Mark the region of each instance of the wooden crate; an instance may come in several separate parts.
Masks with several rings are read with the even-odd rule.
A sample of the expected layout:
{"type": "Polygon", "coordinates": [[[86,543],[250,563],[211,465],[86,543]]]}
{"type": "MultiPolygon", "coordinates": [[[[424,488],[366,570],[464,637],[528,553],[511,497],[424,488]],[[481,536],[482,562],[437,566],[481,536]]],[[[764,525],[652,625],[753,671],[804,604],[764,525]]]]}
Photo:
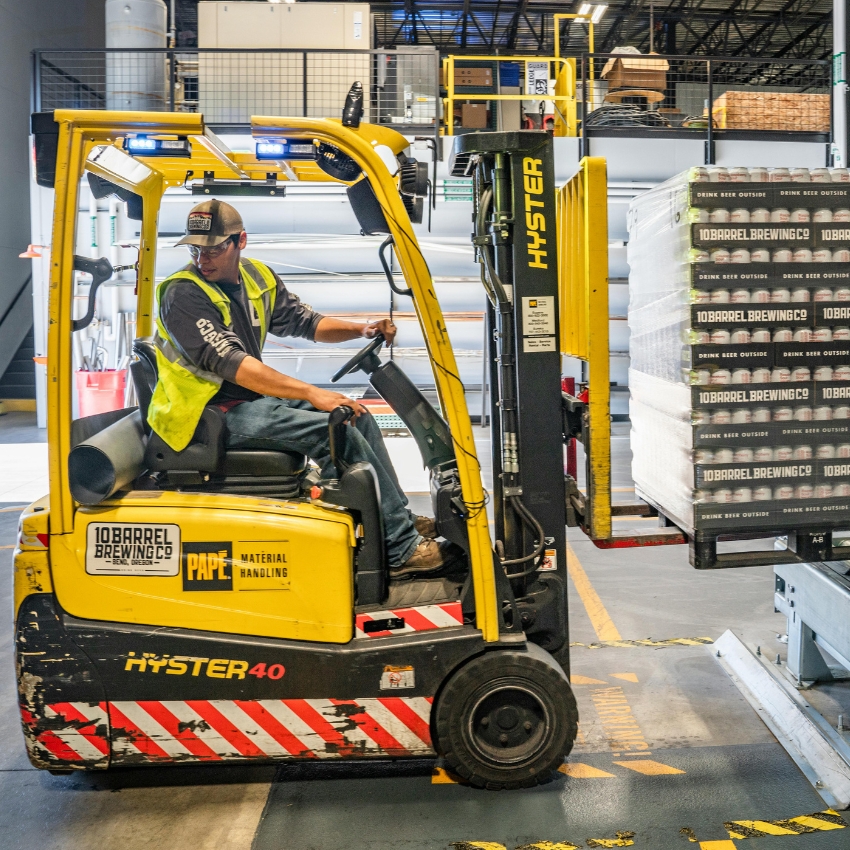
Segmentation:
{"type": "Polygon", "coordinates": [[[808,94],[780,92],[728,91],[714,101],[712,110],[715,126],[719,129],[768,130],[787,131],[828,132],[830,127],[830,94],[808,94]]]}

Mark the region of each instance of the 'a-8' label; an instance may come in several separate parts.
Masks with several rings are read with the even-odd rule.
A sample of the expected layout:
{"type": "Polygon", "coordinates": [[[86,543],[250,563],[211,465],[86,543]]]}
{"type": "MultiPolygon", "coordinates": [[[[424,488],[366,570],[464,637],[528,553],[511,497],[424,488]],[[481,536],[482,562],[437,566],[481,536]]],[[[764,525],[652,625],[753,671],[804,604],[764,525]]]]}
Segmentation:
{"type": "Polygon", "coordinates": [[[162,576],[178,576],[180,571],[180,526],[171,524],[93,522],[88,525],[86,547],[86,573],[92,575],[162,576]]]}

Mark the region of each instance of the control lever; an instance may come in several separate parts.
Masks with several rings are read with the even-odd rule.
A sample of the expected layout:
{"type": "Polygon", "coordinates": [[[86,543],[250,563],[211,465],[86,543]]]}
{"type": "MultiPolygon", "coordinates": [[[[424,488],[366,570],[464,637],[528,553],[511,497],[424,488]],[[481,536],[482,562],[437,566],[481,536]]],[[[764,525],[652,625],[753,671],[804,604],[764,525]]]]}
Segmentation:
{"type": "Polygon", "coordinates": [[[94,315],[97,291],[101,285],[112,277],[115,270],[109,260],[105,258],[95,259],[87,258],[74,254],[73,270],[92,275],[92,281],[88,295],[87,311],[83,317],[73,320],[72,327],[73,333],[84,329],[92,322],[94,315]]]}
{"type": "Polygon", "coordinates": [[[346,433],[347,423],[354,415],[354,409],[344,404],[331,411],[329,419],[329,449],[332,462],[337,470],[338,476],[342,476],[345,471],[349,468],[350,464],[344,460],[344,455],[347,438],[346,433]]]}

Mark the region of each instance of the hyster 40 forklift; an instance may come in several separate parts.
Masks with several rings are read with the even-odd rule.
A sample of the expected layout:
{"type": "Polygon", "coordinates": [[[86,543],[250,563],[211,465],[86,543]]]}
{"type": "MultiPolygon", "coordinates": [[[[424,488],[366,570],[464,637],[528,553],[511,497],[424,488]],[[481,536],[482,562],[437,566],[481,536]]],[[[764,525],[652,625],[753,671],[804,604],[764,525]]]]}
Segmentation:
{"type": "Polygon", "coordinates": [[[421,218],[429,165],[407,158],[408,141],[391,129],[351,120],[256,117],[252,122],[256,153],[232,153],[206,128],[201,115],[64,110],[32,116],[37,181],[55,190],[50,282],[47,380],[50,493],[23,512],[15,558],[16,649],[21,714],[30,760],[37,767],[59,772],[127,765],[263,760],[440,756],[448,769],[475,786],[501,790],[541,783],[564,762],[577,734],[577,711],[568,676],[564,473],[552,144],[545,132],[490,133],[458,138],[452,169],[475,178],[474,236],[488,298],[492,399],[495,542],[491,542],[480,467],[461,380],[431,277],[410,222],[421,218]],[[226,449],[223,417],[208,407],[188,448],[175,453],[146,424],[146,411],[158,372],[152,336],[158,211],[166,188],[185,187],[202,194],[284,194],[287,179],[343,182],[364,234],[386,234],[404,276],[432,360],[440,413],[394,363],[377,357],[380,338],[365,346],[334,378],[359,368],[408,426],[428,467],[437,528],[459,554],[440,577],[389,580],[376,475],[369,464],[345,464],[340,449],[352,410],[341,406],[331,414],[329,440],[338,478],[322,481],[301,454],[226,449]],[[75,256],[81,184],[85,179],[96,197],[118,196],[140,225],[134,379],[138,407],[72,419],[73,335],[92,321],[99,286],[115,273],[110,261],[75,256]],[[87,312],[74,316],[75,291],[88,284],[87,312]],[[388,146],[399,162],[394,175],[376,148],[388,146]]]}

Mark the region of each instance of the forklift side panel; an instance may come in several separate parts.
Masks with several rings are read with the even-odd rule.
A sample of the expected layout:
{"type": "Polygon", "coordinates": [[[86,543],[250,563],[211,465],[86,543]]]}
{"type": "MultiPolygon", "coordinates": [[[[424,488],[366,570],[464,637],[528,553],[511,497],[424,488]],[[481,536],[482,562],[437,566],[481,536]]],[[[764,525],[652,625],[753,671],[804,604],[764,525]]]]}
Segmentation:
{"type": "Polygon", "coordinates": [[[80,508],[75,515],[75,532],[52,539],[50,552],[53,581],[59,604],[72,615],[86,619],[196,629],[205,631],[341,643],[351,640],[353,599],[352,528],[351,518],[339,511],[301,502],[264,505],[265,511],[252,510],[258,501],[247,497],[150,492],[133,494],[127,499],[95,508],[80,508]]]}
{"type": "Polygon", "coordinates": [[[57,613],[50,594],[36,594],[26,598],[21,605],[17,620],[16,639],[16,656],[19,702],[23,730],[30,762],[37,768],[74,768],[78,769],[105,768],[109,765],[109,742],[110,734],[105,695],[97,670],[90,660],[71,639],[57,613]]]}
{"type": "Polygon", "coordinates": [[[47,660],[63,655],[62,682],[22,676],[21,708],[32,761],[38,767],[67,768],[202,761],[280,760],[310,758],[431,756],[430,716],[435,694],[452,671],[487,647],[479,631],[459,624],[429,632],[374,638],[363,632],[345,647],[197,632],[85,621],[63,614],[48,593],[26,598],[18,625],[19,655],[28,666],[25,673],[44,675],[20,648],[36,641],[38,652],[48,647],[47,660]]]}

